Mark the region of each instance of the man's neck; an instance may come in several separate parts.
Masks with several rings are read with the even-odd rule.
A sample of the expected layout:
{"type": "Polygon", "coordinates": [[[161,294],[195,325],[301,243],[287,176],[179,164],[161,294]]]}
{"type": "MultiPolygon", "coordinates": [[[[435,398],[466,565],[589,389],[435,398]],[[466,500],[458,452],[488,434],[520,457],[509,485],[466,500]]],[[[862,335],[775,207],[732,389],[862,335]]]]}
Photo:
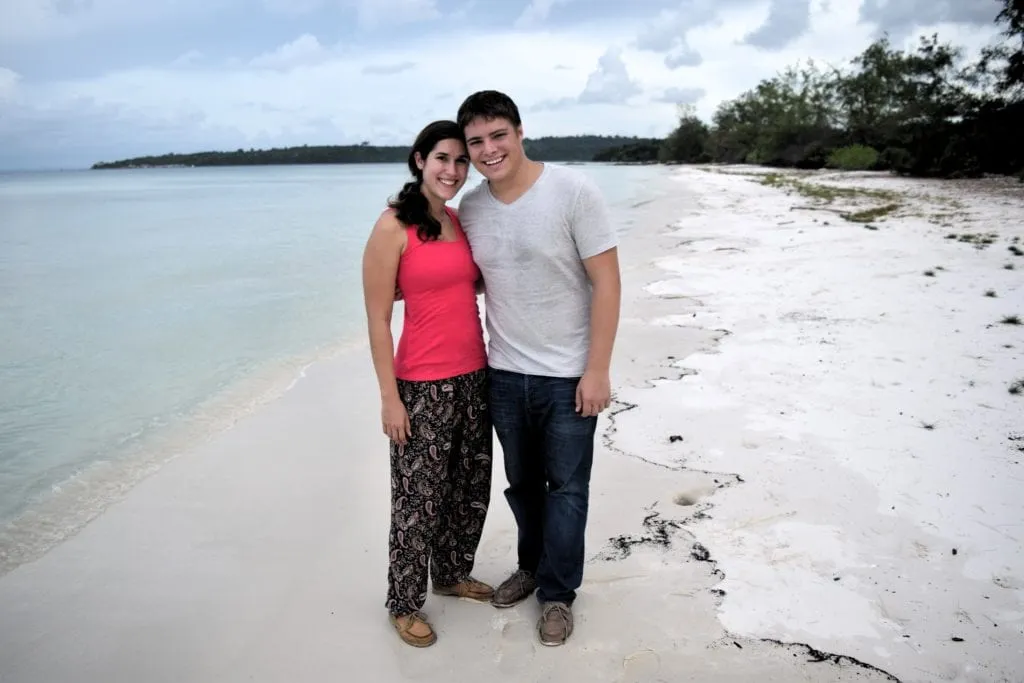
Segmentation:
{"type": "Polygon", "coordinates": [[[501,183],[490,183],[491,191],[494,196],[504,203],[511,203],[526,193],[542,173],[544,164],[525,158],[515,174],[501,183]]]}

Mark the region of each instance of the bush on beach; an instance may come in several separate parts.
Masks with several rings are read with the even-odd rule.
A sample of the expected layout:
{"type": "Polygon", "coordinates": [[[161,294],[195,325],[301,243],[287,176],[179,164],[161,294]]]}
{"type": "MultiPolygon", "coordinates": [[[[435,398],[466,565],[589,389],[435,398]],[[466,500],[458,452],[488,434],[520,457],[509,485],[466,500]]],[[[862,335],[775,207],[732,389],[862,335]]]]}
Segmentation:
{"type": "Polygon", "coordinates": [[[880,154],[874,148],[863,145],[851,145],[834,150],[828,157],[827,167],[834,169],[852,171],[863,171],[876,169],[880,154]]]}

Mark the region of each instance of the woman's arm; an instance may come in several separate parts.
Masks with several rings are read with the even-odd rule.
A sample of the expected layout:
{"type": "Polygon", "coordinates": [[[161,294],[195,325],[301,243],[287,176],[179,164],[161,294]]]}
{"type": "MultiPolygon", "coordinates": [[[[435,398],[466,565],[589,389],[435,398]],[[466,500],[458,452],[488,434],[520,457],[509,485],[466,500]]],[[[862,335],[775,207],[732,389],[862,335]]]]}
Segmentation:
{"type": "Polygon", "coordinates": [[[404,443],[410,432],[407,418],[402,411],[397,410],[396,402],[400,403],[394,367],[394,343],[391,327],[399,261],[406,242],[406,234],[402,225],[391,212],[386,212],[375,224],[365,247],[363,259],[363,287],[371,354],[380,390],[384,416],[384,428],[389,437],[400,443],[404,443]],[[388,414],[392,414],[392,420],[388,420],[388,414]],[[399,411],[404,415],[394,415],[399,411]]]}

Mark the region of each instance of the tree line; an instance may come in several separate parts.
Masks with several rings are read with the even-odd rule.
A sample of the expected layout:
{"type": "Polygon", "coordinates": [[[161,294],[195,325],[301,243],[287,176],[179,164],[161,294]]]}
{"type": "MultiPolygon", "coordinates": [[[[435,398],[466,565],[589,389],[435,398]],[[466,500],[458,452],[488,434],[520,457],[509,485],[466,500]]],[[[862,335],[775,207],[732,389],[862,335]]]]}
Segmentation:
{"type": "Polygon", "coordinates": [[[709,125],[695,115],[691,106],[681,108],[678,127],[654,149],[648,144],[621,147],[607,155],[616,160],[698,163],[747,163],[782,167],[887,170],[906,175],[940,177],[977,177],[984,174],[1019,174],[1024,182],[1024,0],[1003,0],[1004,6],[994,21],[1002,27],[1001,40],[985,48],[974,62],[965,60],[962,49],[939,40],[937,35],[921,38],[916,50],[895,49],[886,36],[875,41],[844,68],[823,67],[811,62],[789,68],[718,107],[709,125]]]}
{"type": "MultiPolygon", "coordinates": [[[[300,164],[393,163],[405,163],[410,150],[410,146],[377,146],[365,142],[358,145],[304,146],[266,149],[238,149],[234,151],[209,151],[193,153],[144,156],[110,162],[93,163],[92,169],[117,169],[130,168],[273,165],[300,164]]],[[[575,136],[550,136],[524,140],[525,151],[531,158],[542,161],[589,162],[604,151],[637,144],[643,141],[638,137],[615,136],[579,135],[575,136]]]]}

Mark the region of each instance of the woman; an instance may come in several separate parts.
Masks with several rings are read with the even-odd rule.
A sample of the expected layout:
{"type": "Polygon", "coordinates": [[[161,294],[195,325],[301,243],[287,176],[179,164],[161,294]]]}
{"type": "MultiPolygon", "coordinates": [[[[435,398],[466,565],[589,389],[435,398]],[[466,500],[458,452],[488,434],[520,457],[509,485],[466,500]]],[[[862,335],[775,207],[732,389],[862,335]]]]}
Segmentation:
{"type": "Polygon", "coordinates": [[[436,594],[488,601],[494,590],[470,576],[489,504],[492,461],[491,423],[487,403],[486,354],[476,297],[479,274],[455,212],[445,204],[455,197],[467,179],[469,162],[462,131],[453,121],[436,121],[417,136],[407,162],[414,179],[406,184],[375,224],[364,253],[363,282],[372,357],[381,391],[383,432],[390,438],[392,508],[389,542],[389,582],[386,604],[391,622],[404,642],[422,648],[433,644],[437,637],[421,610],[426,598],[428,571],[436,594]],[[395,353],[390,321],[397,288],[405,301],[404,327],[395,353]]]}

